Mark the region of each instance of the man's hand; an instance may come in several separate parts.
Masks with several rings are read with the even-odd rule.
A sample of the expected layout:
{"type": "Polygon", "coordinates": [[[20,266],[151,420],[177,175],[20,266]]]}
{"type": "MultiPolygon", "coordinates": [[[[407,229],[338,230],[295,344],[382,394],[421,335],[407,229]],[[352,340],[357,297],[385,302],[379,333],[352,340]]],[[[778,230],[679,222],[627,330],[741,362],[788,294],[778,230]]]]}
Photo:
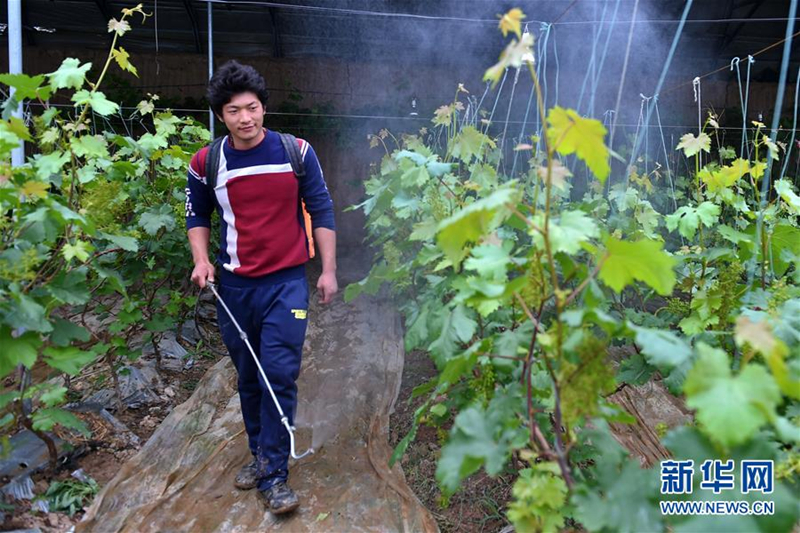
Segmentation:
{"type": "Polygon", "coordinates": [[[213,265],[208,262],[202,262],[195,265],[191,275],[191,281],[201,288],[205,288],[207,281],[214,282],[215,278],[215,270],[213,265]]]}
{"type": "Polygon", "coordinates": [[[316,286],[320,296],[319,302],[322,304],[326,304],[330,302],[338,291],[338,286],[335,273],[333,272],[323,272],[318,281],[316,286]]]}

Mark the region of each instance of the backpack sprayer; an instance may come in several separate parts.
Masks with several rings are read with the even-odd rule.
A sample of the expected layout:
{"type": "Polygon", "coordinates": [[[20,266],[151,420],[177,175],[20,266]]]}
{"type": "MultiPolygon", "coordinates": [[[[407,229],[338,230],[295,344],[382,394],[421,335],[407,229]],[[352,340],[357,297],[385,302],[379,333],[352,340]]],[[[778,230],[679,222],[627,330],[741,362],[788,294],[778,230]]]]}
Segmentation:
{"type": "Polygon", "coordinates": [[[219,294],[214,283],[207,281],[206,284],[213,293],[228,315],[238,331],[240,338],[244,341],[252,356],[268,390],[277,409],[281,417],[281,422],[288,431],[290,438],[290,449],[291,457],[297,460],[314,453],[314,449],[310,448],[298,456],[295,451],[295,443],[294,432],[296,428],[290,425],[287,417],[281,407],[263,368],[255,352],[250,343],[247,335],[241,328],[229,308],[219,294]]]}

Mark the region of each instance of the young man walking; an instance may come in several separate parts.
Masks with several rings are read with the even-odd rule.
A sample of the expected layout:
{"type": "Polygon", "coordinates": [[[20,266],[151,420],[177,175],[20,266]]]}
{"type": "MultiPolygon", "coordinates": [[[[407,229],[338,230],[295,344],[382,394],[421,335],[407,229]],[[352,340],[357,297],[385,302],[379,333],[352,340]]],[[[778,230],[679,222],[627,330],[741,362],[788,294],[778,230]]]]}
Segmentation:
{"type": "MultiPolygon", "coordinates": [[[[302,201],[312,221],[313,238],[322,261],[322,273],[316,285],[322,304],[329,303],[337,292],[334,218],[332,202],[316,154],[307,141],[297,140],[306,176],[296,176],[279,134],[263,127],[267,91],[264,79],[254,68],[231,60],[220,68],[209,81],[208,96],[213,111],[230,131],[221,144],[216,180],[207,181],[208,146],[191,158],[186,193],[186,222],[194,263],[192,281],[201,287],[215,280],[215,268],[208,255],[211,214],[216,210],[221,217],[219,293],[247,335],[291,425],[296,408],[298,378],[306,329],[309,292],[304,267],[310,256],[310,246],[303,215],[302,201]]],[[[218,303],[218,320],[222,337],[237,369],[241,407],[253,460],[240,469],[234,485],[241,489],[257,488],[268,510],[276,514],[288,513],[300,506],[297,496],[288,485],[289,436],[246,345],[227,314],[218,303]]]]}

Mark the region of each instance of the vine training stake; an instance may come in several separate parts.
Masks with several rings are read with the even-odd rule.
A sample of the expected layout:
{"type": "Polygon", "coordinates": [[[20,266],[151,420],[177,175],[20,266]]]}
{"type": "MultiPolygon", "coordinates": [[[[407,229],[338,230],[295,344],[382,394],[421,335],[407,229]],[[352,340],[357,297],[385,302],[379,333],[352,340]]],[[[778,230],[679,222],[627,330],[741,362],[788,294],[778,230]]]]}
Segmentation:
{"type": "Polygon", "coordinates": [[[281,417],[281,421],[288,431],[290,438],[290,450],[292,458],[298,460],[310,454],[314,454],[314,449],[310,448],[304,453],[297,455],[295,451],[295,443],[294,432],[296,428],[290,425],[287,417],[281,407],[270,383],[257,356],[250,343],[247,335],[241,328],[230,310],[224,301],[220,296],[214,283],[207,281],[207,285],[213,293],[224,309],[237,329],[240,337],[245,343],[249,350],[263,379],[275,405],[281,417]]]}

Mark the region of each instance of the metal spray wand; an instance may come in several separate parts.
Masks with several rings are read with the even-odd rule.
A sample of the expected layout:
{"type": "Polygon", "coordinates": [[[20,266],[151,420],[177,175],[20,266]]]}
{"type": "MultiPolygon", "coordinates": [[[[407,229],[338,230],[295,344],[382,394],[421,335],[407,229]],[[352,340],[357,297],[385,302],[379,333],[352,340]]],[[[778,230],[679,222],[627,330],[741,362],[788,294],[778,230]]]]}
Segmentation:
{"type": "Polygon", "coordinates": [[[290,449],[291,457],[297,460],[314,453],[314,449],[310,448],[304,453],[297,455],[295,451],[295,443],[294,432],[296,428],[290,425],[287,417],[281,407],[263,368],[249,340],[247,335],[241,328],[230,310],[217,291],[216,285],[212,282],[207,281],[206,284],[211,290],[226,312],[237,329],[240,337],[244,341],[252,356],[276,407],[281,417],[281,422],[288,431],[290,438],[290,449]]]}

